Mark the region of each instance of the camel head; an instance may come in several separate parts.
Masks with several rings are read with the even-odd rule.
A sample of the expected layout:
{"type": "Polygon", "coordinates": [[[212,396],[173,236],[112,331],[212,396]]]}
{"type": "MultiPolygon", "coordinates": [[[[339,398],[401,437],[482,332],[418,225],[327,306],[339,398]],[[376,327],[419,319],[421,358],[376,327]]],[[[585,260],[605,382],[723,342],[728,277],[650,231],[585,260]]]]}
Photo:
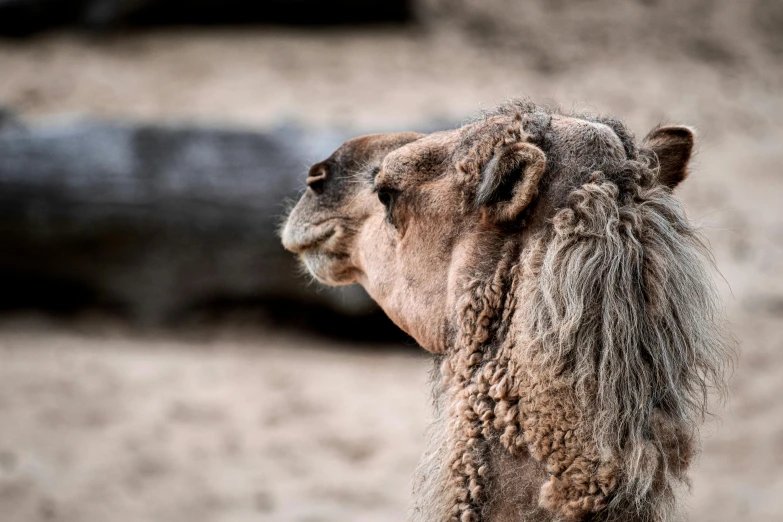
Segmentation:
{"type": "MultiPolygon", "coordinates": [[[[447,349],[456,334],[454,311],[467,273],[473,279],[494,273],[501,245],[509,239],[521,243],[544,227],[552,227],[551,218],[573,189],[583,184],[594,171],[638,157],[637,148],[623,126],[614,120],[563,116],[522,103],[507,105],[481,119],[453,130],[424,134],[410,132],[369,135],[347,141],[332,156],[310,168],[306,190],[288,218],[282,234],[284,247],[297,254],[316,280],[329,285],[361,284],[392,320],[426,349],[439,354],[447,349]]],[[[659,182],[673,188],[684,178],[693,143],[693,133],[685,127],[661,127],[650,133],[641,152],[659,164],[659,182]]]]}
{"type": "Polygon", "coordinates": [[[330,158],[311,167],[306,191],[289,216],[283,232],[284,247],[298,254],[314,277],[329,285],[360,283],[394,321],[426,349],[440,355],[435,389],[439,402],[431,446],[418,474],[413,520],[527,520],[535,510],[542,520],[673,520],[675,484],[683,482],[696,442],[695,427],[704,415],[708,388],[723,389],[723,367],[732,342],[722,323],[719,300],[712,282],[708,252],[672,191],[686,176],[694,139],[687,126],[657,127],[639,145],[623,124],[611,118],[565,115],[524,102],[511,102],[458,129],[428,134],[405,133],[365,136],[346,142],[330,158]]]}

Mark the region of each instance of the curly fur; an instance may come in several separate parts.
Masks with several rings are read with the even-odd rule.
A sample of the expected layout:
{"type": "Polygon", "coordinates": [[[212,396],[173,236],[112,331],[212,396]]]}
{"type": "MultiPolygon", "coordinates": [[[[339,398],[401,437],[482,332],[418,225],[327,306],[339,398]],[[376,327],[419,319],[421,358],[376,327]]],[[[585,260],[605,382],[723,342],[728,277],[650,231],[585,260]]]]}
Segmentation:
{"type": "MultiPolygon", "coordinates": [[[[600,165],[601,170],[586,173],[544,230],[527,243],[515,235],[504,241],[495,274],[490,280],[465,276],[463,296],[458,306],[459,330],[456,346],[439,361],[439,433],[418,474],[419,500],[412,520],[440,520],[445,511],[453,522],[476,522],[483,520],[624,520],[667,522],[678,518],[674,491],[687,481],[686,471],[697,446],[695,429],[705,414],[709,389],[723,390],[724,366],[732,341],[724,324],[711,273],[712,259],[671,190],[657,182],[657,171],[634,148],[630,134],[614,120],[601,120],[616,132],[626,157],[600,165]],[[509,474],[541,488],[537,501],[529,495],[510,509],[491,492],[509,474]]],[[[547,168],[568,169],[571,159],[561,154],[558,163],[547,168]]],[[[544,133],[526,129],[543,141],[544,133]]],[[[548,150],[547,157],[557,158],[557,150],[548,150]]]]}
{"type": "Polygon", "coordinates": [[[396,323],[437,356],[435,417],[430,444],[416,475],[413,522],[511,522],[578,521],[671,522],[679,518],[675,492],[687,483],[687,469],[698,447],[696,427],[704,416],[711,387],[723,391],[724,363],[732,347],[712,281],[712,260],[671,189],[685,178],[694,136],[686,127],[655,128],[639,150],[629,129],[615,119],[585,115],[566,115],[523,101],[508,103],[461,128],[429,135],[402,133],[374,135],[349,140],[329,158],[311,168],[311,181],[319,190],[308,190],[291,213],[282,236],[287,248],[300,254],[314,274],[333,285],[361,282],[396,323]]]}

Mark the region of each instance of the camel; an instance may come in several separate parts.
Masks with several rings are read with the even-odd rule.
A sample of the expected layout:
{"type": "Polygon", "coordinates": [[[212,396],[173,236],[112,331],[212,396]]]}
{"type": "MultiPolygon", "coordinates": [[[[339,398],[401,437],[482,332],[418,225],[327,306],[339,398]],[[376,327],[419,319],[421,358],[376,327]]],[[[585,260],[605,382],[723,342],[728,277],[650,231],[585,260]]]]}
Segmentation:
{"type": "Polygon", "coordinates": [[[725,378],[733,347],[715,288],[712,258],[673,190],[687,177],[695,133],[687,126],[658,126],[638,146],[632,133],[618,119],[582,114],[568,114],[523,100],[508,102],[457,129],[427,134],[408,132],[362,136],[344,143],[332,156],[310,168],[304,194],[289,214],[281,234],[285,248],[297,254],[315,279],[328,285],[361,284],[391,319],[434,356],[435,420],[429,432],[429,446],[414,476],[413,522],[663,521],[681,520],[678,498],[689,484],[687,471],[698,449],[698,427],[707,413],[708,391],[725,392],[725,378]]]}

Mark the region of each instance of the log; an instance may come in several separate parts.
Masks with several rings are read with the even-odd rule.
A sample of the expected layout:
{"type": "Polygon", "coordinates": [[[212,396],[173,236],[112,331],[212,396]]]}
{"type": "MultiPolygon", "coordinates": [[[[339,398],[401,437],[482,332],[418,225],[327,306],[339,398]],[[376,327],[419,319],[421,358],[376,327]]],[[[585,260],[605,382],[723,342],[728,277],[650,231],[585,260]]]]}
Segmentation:
{"type": "Polygon", "coordinates": [[[122,26],[177,25],[223,25],[272,24],[322,26],[358,24],[405,23],[412,19],[412,0],[376,0],[369,2],[362,0],[269,0],[251,3],[246,0],[0,0],[0,34],[22,36],[50,28],[71,26],[104,30],[122,26]]]}
{"type": "Polygon", "coordinates": [[[116,310],[144,323],[166,322],[211,305],[267,302],[280,309],[286,303],[324,307],[337,313],[360,316],[378,310],[359,286],[342,289],[320,288],[303,277],[294,257],[282,249],[276,230],[285,212],[285,201],[298,198],[309,165],[328,156],[347,136],[339,133],[311,132],[291,127],[262,132],[225,128],[81,121],[29,126],[7,115],[0,115],[0,242],[0,308],[28,306],[68,310],[94,306],[116,310]]]}

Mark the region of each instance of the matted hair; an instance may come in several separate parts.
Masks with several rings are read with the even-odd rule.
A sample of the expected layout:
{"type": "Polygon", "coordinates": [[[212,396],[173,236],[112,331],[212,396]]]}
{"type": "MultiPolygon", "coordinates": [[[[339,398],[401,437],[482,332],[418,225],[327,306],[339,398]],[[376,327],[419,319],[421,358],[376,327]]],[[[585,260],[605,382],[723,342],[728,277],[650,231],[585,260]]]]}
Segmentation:
{"type": "Polygon", "coordinates": [[[528,271],[520,290],[522,337],[517,347],[529,361],[535,361],[554,375],[572,381],[581,410],[603,461],[608,455],[618,457],[621,476],[610,506],[627,510],[629,502],[651,520],[669,520],[672,481],[682,481],[696,444],[696,427],[705,417],[710,389],[725,396],[725,372],[733,340],[729,334],[713,279],[715,272],[711,256],[672,190],[657,183],[654,172],[638,161],[628,161],[619,175],[633,182],[625,193],[603,172],[594,173],[586,183],[571,193],[568,206],[555,215],[552,226],[527,254],[528,271]]]}

